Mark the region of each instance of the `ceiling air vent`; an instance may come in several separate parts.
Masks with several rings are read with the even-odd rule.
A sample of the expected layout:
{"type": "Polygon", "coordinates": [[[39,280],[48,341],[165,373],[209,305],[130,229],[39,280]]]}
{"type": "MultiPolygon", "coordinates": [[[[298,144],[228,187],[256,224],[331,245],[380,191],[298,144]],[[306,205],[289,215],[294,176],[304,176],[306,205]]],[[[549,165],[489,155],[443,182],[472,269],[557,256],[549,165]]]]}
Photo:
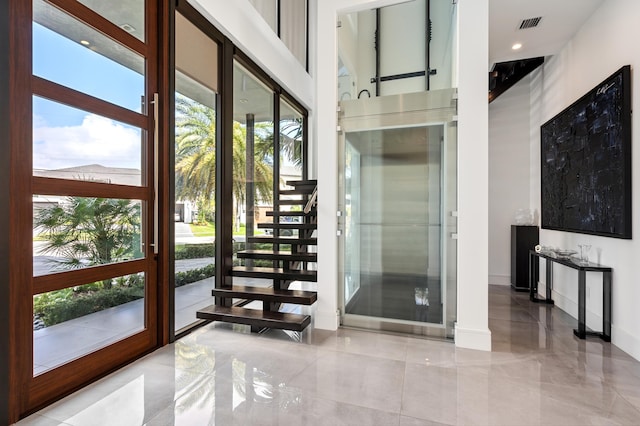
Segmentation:
{"type": "Polygon", "coordinates": [[[537,27],[540,22],[542,18],[543,17],[534,17],[536,18],[531,18],[522,20],[521,25],[520,23],[519,29],[527,29],[537,27]]]}

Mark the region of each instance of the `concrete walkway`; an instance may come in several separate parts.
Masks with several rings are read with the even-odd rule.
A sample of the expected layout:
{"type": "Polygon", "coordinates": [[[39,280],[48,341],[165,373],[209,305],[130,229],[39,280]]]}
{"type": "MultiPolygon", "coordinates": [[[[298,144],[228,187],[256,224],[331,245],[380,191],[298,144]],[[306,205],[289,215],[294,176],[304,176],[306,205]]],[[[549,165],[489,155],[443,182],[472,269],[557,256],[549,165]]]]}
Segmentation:
{"type": "MultiPolygon", "coordinates": [[[[143,330],[144,324],[144,306],[143,299],[141,299],[38,330],[34,330],[34,376],[63,364],[71,360],[87,354],[143,330]]],[[[175,289],[175,330],[179,330],[197,321],[195,312],[214,303],[211,293],[215,282],[214,278],[210,277],[175,289]]],[[[241,285],[266,286],[272,285],[271,280],[235,277],[234,281],[241,285]]]]}
{"type": "MultiPolygon", "coordinates": [[[[38,374],[103,347],[143,330],[144,326],[144,299],[134,301],[38,330],[34,330],[34,375],[38,374]]],[[[179,287],[175,291],[175,329],[178,330],[196,321],[196,311],[214,303],[210,292],[214,286],[214,278],[212,277],[194,283],[179,287]]]]}

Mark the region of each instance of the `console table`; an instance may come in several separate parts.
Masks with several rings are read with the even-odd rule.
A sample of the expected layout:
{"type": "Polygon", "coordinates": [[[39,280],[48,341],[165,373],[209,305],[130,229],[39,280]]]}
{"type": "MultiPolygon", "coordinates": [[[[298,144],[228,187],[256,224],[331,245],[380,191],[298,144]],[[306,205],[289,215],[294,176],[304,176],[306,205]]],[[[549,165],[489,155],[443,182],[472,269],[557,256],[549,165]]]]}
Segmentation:
{"type": "Polygon", "coordinates": [[[612,304],[611,296],[612,284],[612,268],[604,266],[591,262],[583,263],[576,259],[568,258],[559,258],[555,253],[549,252],[537,252],[530,249],[529,256],[529,278],[530,300],[537,303],[555,304],[551,297],[551,291],[553,287],[553,263],[560,264],[578,271],[578,328],[574,330],[574,334],[581,339],[585,339],[587,335],[599,336],[603,341],[611,342],[611,326],[612,304]],[[586,331],[586,272],[601,272],[603,275],[603,332],[586,331]],[[546,263],[546,298],[539,298],[537,294],[538,286],[538,270],[536,257],[545,259],[546,263]]]}

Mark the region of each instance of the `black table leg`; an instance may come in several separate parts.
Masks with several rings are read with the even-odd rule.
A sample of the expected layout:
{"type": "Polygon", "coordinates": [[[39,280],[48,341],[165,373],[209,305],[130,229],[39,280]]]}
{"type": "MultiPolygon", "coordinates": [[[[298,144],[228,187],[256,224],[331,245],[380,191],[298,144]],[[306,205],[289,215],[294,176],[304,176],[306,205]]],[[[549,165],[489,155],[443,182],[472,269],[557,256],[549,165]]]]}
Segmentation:
{"type": "Polygon", "coordinates": [[[529,283],[530,299],[533,300],[534,298],[535,293],[537,290],[537,282],[536,277],[534,271],[535,268],[534,259],[536,256],[532,253],[530,251],[529,256],[529,283]]]}
{"type": "Polygon", "coordinates": [[[611,271],[607,271],[603,273],[603,333],[601,337],[604,341],[611,342],[611,323],[612,301],[611,295],[612,285],[611,271]]]}
{"type": "MultiPolygon", "coordinates": [[[[553,277],[553,262],[546,258],[546,291],[545,289],[546,298],[542,298],[538,297],[537,290],[537,274],[533,266],[534,271],[530,275],[530,281],[532,280],[535,284],[531,288],[530,297],[530,301],[537,303],[555,304],[551,297],[551,293],[553,277]]],[[[530,268],[532,268],[532,259],[530,259],[530,268]]]]}
{"type": "Polygon", "coordinates": [[[581,339],[586,339],[586,272],[583,270],[579,270],[578,273],[578,327],[577,331],[574,328],[574,334],[581,339]]]}
{"type": "Polygon", "coordinates": [[[546,297],[547,303],[553,303],[551,293],[553,285],[553,262],[552,262],[547,259],[546,270],[546,297]]]}

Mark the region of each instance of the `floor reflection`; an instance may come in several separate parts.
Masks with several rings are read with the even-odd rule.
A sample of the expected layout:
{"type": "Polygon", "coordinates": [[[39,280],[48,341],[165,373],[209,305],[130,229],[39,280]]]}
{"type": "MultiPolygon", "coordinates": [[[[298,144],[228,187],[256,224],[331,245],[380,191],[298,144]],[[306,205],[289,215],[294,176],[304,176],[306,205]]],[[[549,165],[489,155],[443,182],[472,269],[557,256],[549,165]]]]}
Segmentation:
{"type": "Polygon", "coordinates": [[[21,421],[18,425],[161,425],[376,425],[413,426],[470,424],[503,425],[530,425],[637,424],[640,417],[640,364],[615,346],[597,339],[578,340],[571,332],[577,321],[556,307],[530,304],[526,294],[512,292],[508,287],[490,286],[489,306],[493,352],[483,352],[456,348],[452,343],[405,336],[346,329],[330,332],[311,329],[291,335],[274,330],[258,335],[250,333],[247,327],[219,324],[206,326],[21,421]]]}

